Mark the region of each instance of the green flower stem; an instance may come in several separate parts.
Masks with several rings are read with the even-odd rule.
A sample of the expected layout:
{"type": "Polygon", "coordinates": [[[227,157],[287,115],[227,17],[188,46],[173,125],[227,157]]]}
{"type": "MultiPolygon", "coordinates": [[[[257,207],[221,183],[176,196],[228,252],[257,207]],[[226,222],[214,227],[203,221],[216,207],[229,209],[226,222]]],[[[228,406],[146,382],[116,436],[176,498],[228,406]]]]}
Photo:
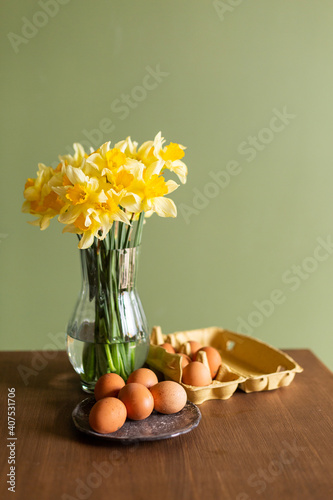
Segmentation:
{"type": "Polygon", "coordinates": [[[128,341],[124,346],[125,352],[127,363],[129,362],[130,365],[130,344],[128,341]]]}
{"type": "Polygon", "coordinates": [[[131,364],[131,372],[134,371],[135,367],[135,342],[133,346],[131,342],[130,348],[131,364]]]}
{"type": "Polygon", "coordinates": [[[86,382],[90,382],[94,380],[96,368],[95,359],[95,344],[87,344],[89,343],[85,344],[83,349],[82,360],[84,375],[84,379],[86,382]]]}
{"type": "Polygon", "coordinates": [[[115,223],[113,223],[112,228],[109,233],[110,241],[110,250],[114,250],[116,248],[115,243],[115,223]]]}
{"type": "Polygon", "coordinates": [[[115,361],[116,370],[119,375],[126,380],[128,376],[124,368],[124,365],[120,349],[121,344],[115,343],[111,345],[111,349],[114,361],[115,361]]]}
{"type": "Polygon", "coordinates": [[[96,374],[98,379],[101,375],[102,375],[108,372],[110,372],[110,367],[106,355],[104,347],[105,349],[105,344],[96,344],[96,363],[97,367],[96,368],[96,374]]]}
{"type": "Polygon", "coordinates": [[[116,272],[117,274],[117,261],[116,256],[114,253],[111,258],[111,281],[113,288],[110,299],[110,303],[112,307],[112,312],[116,317],[118,325],[118,329],[119,333],[122,331],[121,324],[121,318],[119,308],[118,296],[119,294],[117,279],[116,272]]]}
{"type": "Polygon", "coordinates": [[[117,287],[116,278],[114,274],[112,274],[112,278],[114,285],[115,291],[111,300],[112,304],[114,301],[114,306],[113,311],[116,316],[118,327],[119,332],[122,331],[122,325],[120,312],[119,307],[118,297],[119,291],[118,293],[117,287]]]}
{"type": "Polygon", "coordinates": [[[124,224],[120,222],[118,222],[118,233],[117,237],[118,243],[118,249],[120,250],[122,247],[123,229],[124,224]]]}
{"type": "Polygon", "coordinates": [[[134,247],[138,246],[141,242],[142,235],[142,231],[144,219],[144,212],[141,212],[139,216],[139,219],[137,224],[136,233],[135,235],[133,247],[134,247]]]}
{"type": "Polygon", "coordinates": [[[126,231],[126,235],[124,243],[123,248],[127,248],[128,247],[129,239],[132,227],[132,226],[134,215],[133,213],[130,220],[131,225],[128,225],[126,231]]]}
{"type": "MultiPolygon", "coordinates": [[[[122,343],[118,345],[118,346],[120,357],[121,367],[124,373],[130,373],[129,371],[129,367],[127,361],[126,351],[124,346],[122,343]]],[[[125,377],[126,378],[127,378],[126,374],[125,377]]]]}
{"type": "Polygon", "coordinates": [[[110,345],[106,344],[104,346],[106,355],[107,357],[108,363],[112,373],[116,371],[116,369],[113,362],[110,350],[110,345]]]}

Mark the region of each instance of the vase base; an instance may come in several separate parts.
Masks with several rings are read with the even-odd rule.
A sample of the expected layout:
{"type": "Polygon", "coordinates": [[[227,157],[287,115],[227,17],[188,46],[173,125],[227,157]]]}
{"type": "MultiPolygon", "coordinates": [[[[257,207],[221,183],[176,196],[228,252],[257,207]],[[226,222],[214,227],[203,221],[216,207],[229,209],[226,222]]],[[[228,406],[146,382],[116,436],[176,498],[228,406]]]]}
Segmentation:
{"type": "Polygon", "coordinates": [[[89,394],[93,394],[94,392],[94,388],[96,384],[96,382],[90,382],[92,383],[86,382],[81,380],[81,387],[83,391],[89,394]]]}

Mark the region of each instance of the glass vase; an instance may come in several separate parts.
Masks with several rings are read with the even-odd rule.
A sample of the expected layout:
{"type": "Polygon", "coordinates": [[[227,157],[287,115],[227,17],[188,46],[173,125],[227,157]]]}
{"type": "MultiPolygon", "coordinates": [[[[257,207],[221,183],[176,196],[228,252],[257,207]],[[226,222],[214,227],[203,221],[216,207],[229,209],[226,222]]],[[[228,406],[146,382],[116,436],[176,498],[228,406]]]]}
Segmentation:
{"type": "Polygon", "coordinates": [[[94,244],[89,248],[80,251],[82,274],[82,288],[73,314],[68,324],[67,331],[67,352],[71,363],[75,371],[80,375],[82,388],[87,392],[92,392],[99,377],[106,373],[117,373],[126,381],[130,373],[144,364],[149,351],[149,333],[146,319],[136,287],[139,250],[139,246],[122,249],[112,249],[108,248],[107,240],[95,240],[94,244]]]}

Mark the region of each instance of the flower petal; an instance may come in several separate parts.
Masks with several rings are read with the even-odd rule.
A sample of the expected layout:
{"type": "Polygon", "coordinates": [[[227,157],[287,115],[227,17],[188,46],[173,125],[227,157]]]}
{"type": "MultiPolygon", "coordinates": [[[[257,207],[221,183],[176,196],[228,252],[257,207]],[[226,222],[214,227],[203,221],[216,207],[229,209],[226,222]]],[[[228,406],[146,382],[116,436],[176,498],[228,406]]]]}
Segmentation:
{"type": "Polygon", "coordinates": [[[172,162],[167,162],[166,167],[167,168],[178,176],[182,184],[186,183],[187,172],[188,174],[187,166],[180,160],[176,160],[172,162]]]}
{"type": "Polygon", "coordinates": [[[81,207],[79,206],[74,206],[70,208],[69,207],[68,211],[59,215],[58,220],[63,223],[68,224],[74,223],[82,211],[81,207]]]}
{"type": "Polygon", "coordinates": [[[78,245],[78,248],[83,249],[89,248],[92,244],[94,241],[94,235],[91,231],[87,231],[85,232],[84,232],[82,237],[78,245]]]}
{"type": "Polygon", "coordinates": [[[99,148],[100,153],[103,158],[105,158],[107,151],[109,151],[110,147],[111,141],[109,141],[105,143],[99,148]]]}
{"type": "Polygon", "coordinates": [[[49,227],[50,223],[50,221],[52,218],[52,216],[46,215],[45,215],[41,217],[40,222],[40,229],[43,230],[44,230],[49,227]]]}
{"type": "Polygon", "coordinates": [[[164,161],[162,160],[158,160],[147,167],[144,173],[145,177],[145,179],[149,179],[152,175],[159,175],[164,165],[164,161]]]}
{"type": "Polygon", "coordinates": [[[176,182],[172,180],[168,180],[166,183],[166,185],[168,189],[168,194],[176,190],[179,186],[180,185],[176,183],[176,182]]]}
{"type": "Polygon", "coordinates": [[[24,192],[24,197],[29,201],[35,201],[39,199],[39,193],[34,186],[32,186],[27,188],[26,188],[24,192]]]}
{"type": "Polygon", "coordinates": [[[172,200],[168,198],[163,197],[159,197],[152,200],[153,209],[157,214],[158,215],[162,217],[176,217],[177,215],[177,210],[176,206],[172,200]]]}
{"type": "Polygon", "coordinates": [[[118,211],[114,213],[112,217],[116,220],[123,222],[126,224],[130,225],[130,221],[127,215],[123,210],[119,209],[118,211]]]}
{"type": "Polygon", "coordinates": [[[73,224],[67,224],[63,229],[62,233],[64,233],[68,232],[69,233],[80,234],[83,232],[73,224]]]}
{"type": "Polygon", "coordinates": [[[142,202],[141,198],[132,193],[123,197],[120,203],[121,206],[130,212],[134,213],[143,211],[142,210],[142,202]]]}
{"type": "Polygon", "coordinates": [[[66,168],[66,174],[68,178],[73,185],[77,183],[82,184],[83,184],[89,181],[89,179],[84,173],[81,169],[73,167],[69,164],[66,168]]]}

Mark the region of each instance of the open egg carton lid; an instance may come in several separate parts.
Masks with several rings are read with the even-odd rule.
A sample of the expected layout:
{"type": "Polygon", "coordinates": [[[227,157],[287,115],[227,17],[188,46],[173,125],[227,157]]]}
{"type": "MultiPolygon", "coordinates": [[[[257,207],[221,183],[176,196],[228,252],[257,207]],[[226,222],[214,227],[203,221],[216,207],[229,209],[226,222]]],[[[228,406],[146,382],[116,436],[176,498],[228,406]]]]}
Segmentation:
{"type": "MultiPolygon", "coordinates": [[[[150,349],[146,363],[153,369],[163,373],[165,378],[177,381],[185,388],[189,400],[196,404],[200,404],[207,400],[214,399],[229,399],[238,387],[247,393],[259,391],[265,391],[287,386],[292,382],[296,373],[300,373],[304,370],[289,356],[283,352],[255,338],[216,327],[211,327],[194,330],[178,332],[166,335],[162,333],[161,327],[157,326],[152,329],[150,349]],[[218,350],[221,356],[222,364],[214,380],[209,386],[201,387],[190,386],[182,383],[182,370],[181,363],[182,359],[180,355],[169,353],[159,345],[168,342],[177,350],[189,340],[197,341],[203,346],[211,346],[218,350]]],[[[201,361],[206,364],[208,363],[204,352],[201,361]]]]}

